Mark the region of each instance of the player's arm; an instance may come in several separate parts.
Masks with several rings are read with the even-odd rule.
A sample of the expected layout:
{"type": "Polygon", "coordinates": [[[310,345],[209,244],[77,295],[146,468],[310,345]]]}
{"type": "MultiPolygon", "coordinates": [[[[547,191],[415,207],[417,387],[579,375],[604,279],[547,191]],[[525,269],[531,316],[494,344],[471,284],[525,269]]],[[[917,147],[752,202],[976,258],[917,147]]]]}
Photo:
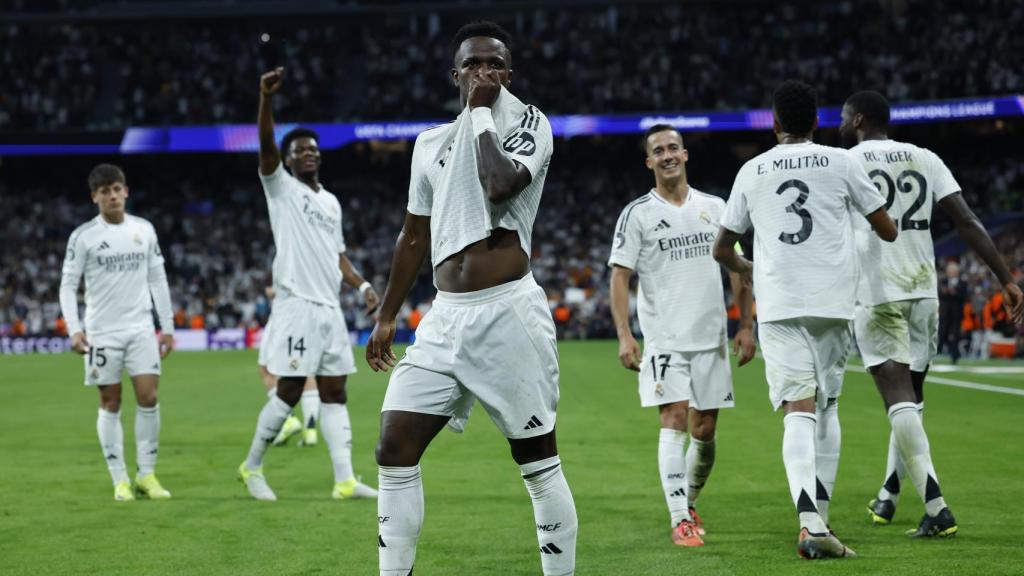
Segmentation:
{"type": "Polygon", "coordinates": [[[887,242],[894,242],[898,236],[898,229],[894,220],[888,214],[884,208],[880,208],[865,216],[874,232],[879,238],[887,242]]]}
{"type": "Polygon", "coordinates": [[[721,226],[713,248],[713,256],[715,260],[724,266],[732,273],[736,274],[742,284],[752,285],[752,274],[753,264],[737,252],[736,246],[742,235],[723,226],[721,226]]]}
{"type": "Polygon", "coordinates": [[[407,213],[403,227],[396,242],[390,273],[376,324],[367,344],[366,359],[370,367],[375,371],[385,371],[394,366],[397,358],[392,351],[391,346],[396,330],[396,318],[401,306],[416,280],[423,262],[430,250],[430,217],[407,213]]]}
{"type": "Polygon", "coordinates": [[[87,258],[86,248],[79,240],[79,234],[73,234],[69,240],[63,267],[59,293],[61,311],[66,323],[67,332],[71,339],[72,350],[79,354],[87,353],[89,345],[84,332],[78,312],[77,292],[84,272],[84,264],[87,258]]]}
{"type": "Polygon", "coordinates": [[[272,175],[281,162],[280,152],[274,138],[273,99],[273,95],[280,89],[284,70],[281,66],[262,75],[260,81],[260,96],[258,112],[259,155],[260,173],[266,176],[272,175]]]}
{"type": "Polygon", "coordinates": [[[1017,324],[1024,322],[1024,294],[1014,280],[1007,266],[999,254],[991,238],[981,222],[967,205],[961,193],[952,193],[939,200],[938,204],[953,220],[960,236],[970,248],[979,255],[1001,284],[1007,311],[1017,324]]]}
{"type": "Polygon", "coordinates": [[[478,176],[490,202],[499,203],[510,199],[518,194],[528,186],[532,180],[532,174],[527,167],[509,157],[502,149],[492,115],[491,107],[500,93],[501,85],[498,80],[497,74],[493,69],[488,72],[474,77],[469,93],[467,103],[471,110],[471,118],[478,151],[478,176]]]}
{"type": "Polygon", "coordinates": [[[613,265],[610,282],[610,290],[611,310],[619,342],[619,360],[625,368],[636,371],[640,371],[641,351],[640,347],[633,335],[630,325],[629,298],[629,284],[634,270],[620,265],[613,265]]]}
{"type": "Polygon", "coordinates": [[[343,280],[346,284],[360,292],[364,299],[367,315],[372,315],[380,303],[379,297],[371,285],[355,268],[346,255],[343,253],[339,255],[339,266],[343,280]]]}
{"type": "Polygon", "coordinates": [[[749,362],[754,356],[755,350],[753,331],[753,292],[751,284],[743,281],[738,274],[729,271],[729,278],[734,300],[739,309],[740,317],[738,330],[734,339],[733,354],[739,354],[738,365],[742,366],[749,362]]]}
{"type": "Polygon", "coordinates": [[[153,301],[161,329],[159,344],[161,358],[165,358],[174,349],[174,333],[173,310],[168,281],[164,266],[164,259],[160,250],[155,230],[151,230],[152,236],[152,248],[149,254],[149,260],[147,278],[149,290],[153,301]]]}

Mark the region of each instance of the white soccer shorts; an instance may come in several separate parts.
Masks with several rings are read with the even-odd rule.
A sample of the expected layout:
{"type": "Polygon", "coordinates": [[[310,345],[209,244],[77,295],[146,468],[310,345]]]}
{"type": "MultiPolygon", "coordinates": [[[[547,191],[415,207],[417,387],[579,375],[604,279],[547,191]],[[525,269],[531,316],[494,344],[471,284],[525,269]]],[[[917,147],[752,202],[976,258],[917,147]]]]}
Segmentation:
{"type": "Polygon", "coordinates": [[[871,306],[857,306],[855,310],[855,337],[866,367],[877,366],[889,360],[909,365],[913,372],[924,372],[937,352],[938,314],[938,301],[935,297],[892,302],[871,306]]]}
{"type": "Polygon", "coordinates": [[[261,366],[266,367],[268,362],[268,346],[267,344],[270,338],[271,330],[271,322],[268,320],[261,333],[258,351],[258,365],[261,366]]]}
{"type": "Polygon", "coordinates": [[[320,304],[280,291],[275,299],[268,326],[272,324],[274,329],[264,332],[261,349],[265,351],[267,372],[279,377],[342,376],[356,373],[356,368],[350,338],[345,320],[340,308],[320,304]]]}
{"type": "Polygon", "coordinates": [[[467,418],[474,402],[478,399],[502,433],[510,439],[540,436],[554,430],[559,392],[559,372],[555,328],[543,289],[537,285],[531,274],[522,279],[479,291],[464,293],[438,292],[432,307],[417,328],[415,341],[395,368],[388,386],[382,409],[448,416],[460,424],[467,418]]]}
{"type": "Polygon", "coordinates": [[[733,387],[727,345],[723,344],[717,348],[702,351],[672,352],[645,346],[638,387],[642,407],[649,407],[687,401],[692,408],[699,410],[708,410],[734,407],[733,387]]]}
{"type": "Polygon", "coordinates": [[[837,398],[841,395],[843,379],[851,336],[851,324],[850,320],[809,317],[803,317],[777,321],[760,323],[758,327],[758,339],[765,362],[765,368],[771,403],[776,411],[784,402],[793,402],[815,397],[819,407],[824,407],[830,398],[837,398]]]}
{"type": "Polygon", "coordinates": [[[89,352],[84,356],[85,370],[85,386],[121,384],[122,372],[126,370],[130,376],[149,374],[161,375],[161,362],[157,337],[152,326],[144,328],[108,333],[87,337],[90,347],[89,352]]]}

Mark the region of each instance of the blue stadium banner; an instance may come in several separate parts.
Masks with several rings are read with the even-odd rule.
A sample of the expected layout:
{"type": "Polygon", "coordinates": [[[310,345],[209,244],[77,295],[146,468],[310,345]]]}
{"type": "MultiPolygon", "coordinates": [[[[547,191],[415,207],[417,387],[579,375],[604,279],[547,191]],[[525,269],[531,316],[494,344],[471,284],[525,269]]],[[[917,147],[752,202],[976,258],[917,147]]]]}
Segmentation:
{"type": "MultiPolygon", "coordinates": [[[[258,134],[255,124],[239,125],[144,127],[126,129],[120,144],[0,144],[0,155],[51,155],[120,153],[125,154],[143,154],[189,152],[215,153],[228,152],[255,152],[258,148],[258,134]]],[[[670,112],[651,114],[554,116],[549,118],[555,137],[591,136],[641,133],[653,124],[669,124],[684,132],[735,131],[769,130],[772,126],[772,114],[769,108],[735,112],[670,112]]],[[[892,105],[892,123],[921,123],[1024,116],[1024,95],[910,103],[892,105]]],[[[318,123],[302,124],[320,133],[322,150],[337,149],[360,140],[412,140],[422,131],[444,121],[420,121],[416,122],[318,123]]],[[[837,127],[840,122],[840,107],[828,107],[819,109],[819,125],[828,128],[837,127]]],[[[278,137],[297,125],[280,123],[276,128],[278,137]]]]}

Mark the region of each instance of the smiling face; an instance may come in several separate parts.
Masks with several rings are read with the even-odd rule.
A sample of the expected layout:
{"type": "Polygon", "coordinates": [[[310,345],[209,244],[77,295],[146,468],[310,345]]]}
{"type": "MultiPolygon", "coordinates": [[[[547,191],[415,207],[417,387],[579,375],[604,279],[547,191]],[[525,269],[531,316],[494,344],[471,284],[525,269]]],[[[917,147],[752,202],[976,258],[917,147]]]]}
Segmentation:
{"type": "Polygon", "coordinates": [[[290,142],[286,155],[285,164],[297,178],[304,179],[316,178],[321,162],[321,155],[317,140],[311,137],[299,137],[290,142]]]}
{"type": "Polygon", "coordinates": [[[646,144],[647,156],[645,162],[647,168],[653,171],[657,182],[661,182],[678,179],[684,175],[685,165],[688,159],[688,151],[684,148],[681,135],[676,130],[663,130],[649,135],[646,144]]]}
{"type": "Polygon", "coordinates": [[[508,90],[512,79],[511,55],[506,45],[499,40],[483,36],[476,36],[468,38],[462,42],[454,58],[454,67],[450,72],[453,83],[459,87],[462,106],[466,104],[472,80],[476,75],[482,75],[492,72],[497,75],[497,80],[508,90]]]}

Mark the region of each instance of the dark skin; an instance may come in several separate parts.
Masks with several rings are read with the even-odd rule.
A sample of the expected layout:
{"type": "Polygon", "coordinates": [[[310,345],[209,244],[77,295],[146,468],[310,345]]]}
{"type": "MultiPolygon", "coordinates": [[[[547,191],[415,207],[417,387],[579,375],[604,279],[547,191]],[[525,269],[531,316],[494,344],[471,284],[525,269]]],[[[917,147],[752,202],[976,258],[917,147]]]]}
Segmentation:
{"type": "MultiPolygon", "coordinates": [[[[961,193],[957,192],[943,198],[938,204],[954,222],[960,236],[983,260],[1002,285],[1005,310],[1017,324],[1024,322],[1024,295],[1013,278],[981,222],[965,202],[961,193]]],[[[869,368],[887,409],[896,403],[905,402],[923,403],[923,384],[928,370],[921,372],[911,371],[909,365],[888,360],[882,364],[869,368]]],[[[845,142],[858,143],[868,140],[888,140],[888,125],[874,125],[847,103],[841,113],[840,135],[845,142]]]]}
{"type": "MultiPolygon", "coordinates": [[[[279,91],[282,85],[284,69],[279,67],[262,75],[260,81],[260,98],[258,111],[259,155],[260,173],[266,176],[272,174],[282,162],[281,153],[274,138],[273,95],[279,91]]],[[[286,151],[283,163],[299,181],[318,193],[321,189],[318,173],[322,160],[318,142],[312,137],[298,137],[290,142],[286,151]]],[[[317,375],[316,380],[322,403],[347,403],[346,376],[317,375]]],[[[290,406],[295,406],[300,399],[307,376],[284,376],[277,380],[277,395],[290,406]]],[[[339,265],[343,281],[353,288],[357,289],[366,281],[354,268],[345,254],[339,254],[339,265]]],[[[363,294],[369,315],[377,308],[379,297],[371,287],[363,294]]]]}
{"type": "MultiPolygon", "coordinates": [[[[737,253],[734,247],[742,235],[721,226],[713,250],[713,257],[732,272],[739,274],[741,279],[748,282],[752,277],[753,263],[737,253]]],[[[895,223],[883,207],[866,216],[874,231],[883,241],[892,242],[897,238],[898,232],[895,223]]],[[[816,118],[810,132],[799,134],[786,131],[776,117],[773,123],[774,132],[780,145],[795,144],[812,141],[813,131],[818,127],[816,118]]],[[[791,402],[783,401],[783,412],[787,414],[794,412],[816,413],[815,397],[791,402]]]]}
{"type": "MultiPolygon", "coordinates": [[[[522,251],[518,232],[498,228],[493,230],[488,238],[470,245],[437,265],[434,276],[440,291],[459,293],[482,290],[522,278],[529,273],[529,256],[522,251]]],[[[367,344],[366,359],[373,371],[386,371],[395,365],[397,358],[392,350],[397,314],[430,250],[430,218],[407,213],[404,225],[396,243],[391,272],[376,325],[367,344]]],[[[455,56],[450,76],[454,85],[459,88],[461,104],[471,109],[494,106],[502,86],[509,88],[512,79],[511,54],[503,42],[487,37],[471,37],[462,42],[455,56]]],[[[401,411],[385,411],[381,417],[381,435],[377,450],[377,463],[382,466],[415,466],[427,447],[448,421],[449,417],[401,411]]],[[[477,138],[477,162],[480,182],[490,202],[499,203],[515,197],[531,183],[532,177],[528,169],[508,157],[502,149],[497,133],[486,131],[477,138]]],[[[557,456],[555,431],[541,436],[527,439],[508,439],[513,458],[519,465],[557,456]]]]}

